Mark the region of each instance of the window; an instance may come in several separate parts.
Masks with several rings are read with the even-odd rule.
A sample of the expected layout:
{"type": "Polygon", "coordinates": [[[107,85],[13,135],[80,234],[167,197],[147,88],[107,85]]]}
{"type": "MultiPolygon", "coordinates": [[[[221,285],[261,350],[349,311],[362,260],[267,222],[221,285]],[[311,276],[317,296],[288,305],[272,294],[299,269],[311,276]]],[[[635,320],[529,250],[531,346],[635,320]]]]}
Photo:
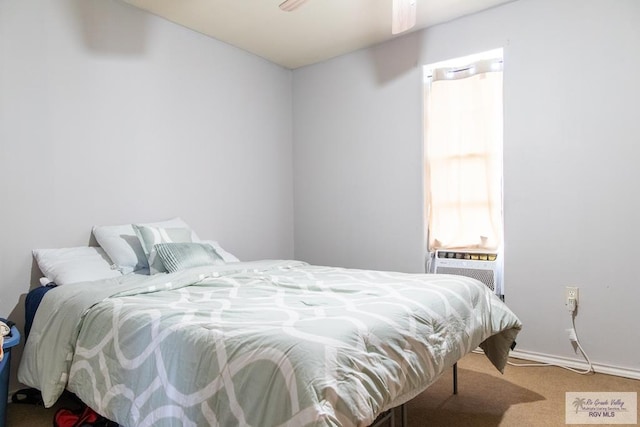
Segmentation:
{"type": "Polygon", "coordinates": [[[470,249],[497,251],[502,245],[502,148],[503,130],[502,79],[502,49],[425,67],[425,189],[429,253],[440,249],[470,249]]]}

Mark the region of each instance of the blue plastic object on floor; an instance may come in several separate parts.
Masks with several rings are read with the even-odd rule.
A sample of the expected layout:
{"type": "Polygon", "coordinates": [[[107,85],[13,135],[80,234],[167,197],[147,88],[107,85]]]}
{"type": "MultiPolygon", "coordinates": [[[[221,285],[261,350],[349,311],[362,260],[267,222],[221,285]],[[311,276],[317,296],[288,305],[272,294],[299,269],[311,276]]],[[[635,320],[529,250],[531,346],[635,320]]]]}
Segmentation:
{"type": "Polygon", "coordinates": [[[8,399],[8,391],[10,372],[11,348],[17,345],[20,340],[20,334],[17,328],[14,325],[11,329],[11,336],[4,337],[4,341],[2,347],[4,351],[4,357],[0,364],[0,427],[5,427],[6,423],[6,411],[8,399]]]}

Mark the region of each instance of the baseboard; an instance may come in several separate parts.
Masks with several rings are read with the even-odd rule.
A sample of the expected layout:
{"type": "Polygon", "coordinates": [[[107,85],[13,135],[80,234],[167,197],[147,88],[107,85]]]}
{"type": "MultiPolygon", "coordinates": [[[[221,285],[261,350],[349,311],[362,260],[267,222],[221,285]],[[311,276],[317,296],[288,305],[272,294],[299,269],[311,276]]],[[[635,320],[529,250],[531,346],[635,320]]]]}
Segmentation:
{"type": "MultiPolygon", "coordinates": [[[[565,366],[577,369],[584,370],[588,369],[588,364],[583,360],[527,351],[511,351],[509,356],[514,358],[528,360],[541,363],[549,363],[549,364],[565,366]]],[[[595,372],[605,374],[617,376],[632,379],[640,380],[640,370],[595,363],[592,363],[595,372]]]]}

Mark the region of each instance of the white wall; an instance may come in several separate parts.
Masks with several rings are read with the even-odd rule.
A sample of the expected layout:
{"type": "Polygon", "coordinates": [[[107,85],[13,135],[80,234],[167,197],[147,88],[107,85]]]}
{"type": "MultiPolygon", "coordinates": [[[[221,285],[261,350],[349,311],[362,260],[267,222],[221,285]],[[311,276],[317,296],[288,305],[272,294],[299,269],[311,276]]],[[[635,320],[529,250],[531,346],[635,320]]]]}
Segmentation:
{"type": "Polygon", "coordinates": [[[343,56],[328,62],[294,71],[294,126],[295,250],[296,258],[320,264],[419,272],[423,272],[423,226],[421,121],[421,85],[414,58],[418,40],[410,35],[393,43],[343,56]]]}
{"type": "Polygon", "coordinates": [[[500,47],[505,49],[504,99],[505,107],[505,281],[507,302],[525,324],[517,343],[519,350],[559,358],[582,360],[569,343],[565,330],[571,322],[563,304],[564,286],[580,286],[580,305],[576,322],[580,340],[594,362],[640,376],[640,341],[635,329],[640,291],[635,246],[640,234],[640,192],[634,187],[640,181],[638,99],[640,84],[636,71],[640,68],[640,2],[633,0],[520,0],[377,46],[294,71],[294,149],[295,257],[314,263],[422,272],[424,245],[421,148],[421,65],[500,47]]]}
{"type": "Polygon", "coordinates": [[[4,225],[0,242],[0,315],[22,323],[24,297],[38,276],[30,251],[35,248],[88,245],[93,224],[114,224],[160,220],[179,215],[204,238],[216,239],[242,259],[293,258],[293,210],[291,120],[291,72],[255,56],[113,0],[70,0],[40,1],[0,2],[0,223],[4,225]]]}

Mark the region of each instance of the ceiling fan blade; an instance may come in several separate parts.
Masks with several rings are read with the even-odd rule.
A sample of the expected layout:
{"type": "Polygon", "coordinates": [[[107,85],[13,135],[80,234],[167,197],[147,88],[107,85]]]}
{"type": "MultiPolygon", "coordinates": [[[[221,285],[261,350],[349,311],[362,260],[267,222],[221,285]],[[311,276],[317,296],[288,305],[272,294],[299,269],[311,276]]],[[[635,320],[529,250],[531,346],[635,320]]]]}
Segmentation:
{"type": "Polygon", "coordinates": [[[416,25],[416,16],[417,0],[393,0],[392,7],[392,34],[398,34],[408,30],[416,25]]]}
{"type": "Polygon", "coordinates": [[[279,6],[280,9],[284,11],[292,11],[296,9],[308,0],[284,0],[279,6]]]}

